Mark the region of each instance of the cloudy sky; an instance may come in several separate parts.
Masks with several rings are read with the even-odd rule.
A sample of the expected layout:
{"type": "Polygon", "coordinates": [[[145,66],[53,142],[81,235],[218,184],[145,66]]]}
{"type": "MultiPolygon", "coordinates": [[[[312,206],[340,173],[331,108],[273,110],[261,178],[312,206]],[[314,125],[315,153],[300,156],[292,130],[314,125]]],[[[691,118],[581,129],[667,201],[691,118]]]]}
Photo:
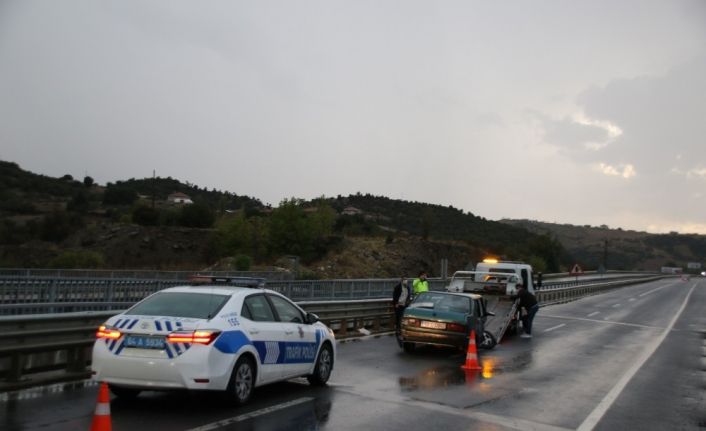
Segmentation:
{"type": "Polygon", "coordinates": [[[101,183],[134,177],[171,176],[203,186],[254,196],[274,205],[286,197],[310,198],[360,192],[458,207],[493,220],[505,217],[662,232],[671,231],[706,233],[706,1],[525,1],[507,2],[380,0],[334,1],[64,1],[2,0],[0,4],[0,159],[14,161],[27,170],[54,176],[88,174],[101,183]]]}

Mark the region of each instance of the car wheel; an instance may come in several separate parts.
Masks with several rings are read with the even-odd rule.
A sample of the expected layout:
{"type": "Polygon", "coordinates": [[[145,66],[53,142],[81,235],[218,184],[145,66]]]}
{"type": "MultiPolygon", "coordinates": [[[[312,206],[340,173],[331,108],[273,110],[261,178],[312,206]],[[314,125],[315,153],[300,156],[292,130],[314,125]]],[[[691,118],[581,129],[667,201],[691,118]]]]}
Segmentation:
{"type": "Polygon", "coordinates": [[[128,388],[119,386],[109,385],[110,391],[117,397],[121,399],[130,400],[134,399],[138,396],[141,391],[140,389],[128,388]]]}
{"type": "Polygon", "coordinates": [[[412,353],[415,351],[415,347],[414,343],[404,342],[403,345],[403,350],[407,353],[412,353]]]}
{"type": "Polygon", "coordinates": [[[480,348],[488,350],[494,348],[498,342],[495,337],[490,331],[485,330],[479,335],[478,345],[480,348]]]}
{"type": "Polygon", "coordinates": [[[248,402],[252,395],[254,389],[255,379],[255,368],[252,359],[246,356],[241,356],[234,367],[229,386],[229,391],[233,396],[236,405],[242,405],[248,402]]]}
{"type": "Polygon", "coordinates": [[[324,344],[321,349],[317,358],[315,367],[313,372],[314,373],[306,377],[311,385],[322,386],[326,384],[331,374],[333,366],[333,355],[331,346],[328,344],[324,344]]]}

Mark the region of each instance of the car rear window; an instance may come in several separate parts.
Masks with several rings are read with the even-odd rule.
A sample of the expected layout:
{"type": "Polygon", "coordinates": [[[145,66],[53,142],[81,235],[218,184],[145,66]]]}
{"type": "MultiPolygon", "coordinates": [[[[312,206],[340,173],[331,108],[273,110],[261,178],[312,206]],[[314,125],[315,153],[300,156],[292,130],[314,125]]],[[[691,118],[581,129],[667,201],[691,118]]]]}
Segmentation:
{"type": "Polygon", "coordinates": [[[411,307],[415,307],[415,304],[419,305],[423,303],[434,303],[434,311],[446,311],[469,314],[471,311],[471,298],[459,295],[448,294],[437,292],[424,292],[417,296],[413,302],[411,307]]]}
{"type": "Polygon", "coordinates": [[[230,297],[229,295],[224,295],[205,293],[165,292],[156,294],[139,303],[127,311],[126,315],[170,316],[175,317],[182,317],[204,319],[209,319],[216,315],[230,297]]]}

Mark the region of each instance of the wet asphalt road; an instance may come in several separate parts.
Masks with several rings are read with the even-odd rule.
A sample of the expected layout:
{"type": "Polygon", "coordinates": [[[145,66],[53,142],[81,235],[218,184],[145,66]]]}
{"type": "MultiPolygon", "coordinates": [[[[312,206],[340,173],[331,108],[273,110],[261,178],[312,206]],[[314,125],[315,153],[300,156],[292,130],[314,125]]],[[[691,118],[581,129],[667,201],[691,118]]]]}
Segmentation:
{"type": "MultiPolygon", "coordinates": [[[[195,429],[242,430],[386,430],[475,429],[479,430],[638,429],[643,430],[706,429],[706,278],[684,281],[671,279],[630,287],[564,304],[542,308],[535,319],[534,339],[509,338],[493,350],[479,354],[483,372],[468,376],[458,368],[465,356],[440,349],[426,349],[411,355],[402,353],[390,335],[339,344],[336,367],[328,388],[313,388],[298,380],[258,388],[251,405],[236,409],[212,394],[144,393],[134,402],[111,402],[113,430],[191,430],[195,429]]],[[[0,429],[4,431],[35,430],[72,430],[89,429],[98,389],[94,383],[29,390],[0,398],[0,429]]]]}

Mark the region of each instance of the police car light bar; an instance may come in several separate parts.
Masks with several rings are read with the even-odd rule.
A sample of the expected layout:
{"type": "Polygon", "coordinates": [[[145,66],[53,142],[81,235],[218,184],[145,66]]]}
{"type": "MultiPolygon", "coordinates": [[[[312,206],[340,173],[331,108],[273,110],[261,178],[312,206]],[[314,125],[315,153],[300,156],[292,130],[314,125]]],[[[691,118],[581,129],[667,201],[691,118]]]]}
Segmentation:
{"type": "Polygon", "coordinates": [[[266,280],[264,278],[244,277],[213,276],[206,275],[195,275],[188,278],[192,285],[226,285],[239,287],[258,288],[264,288],[266,280]]]}

